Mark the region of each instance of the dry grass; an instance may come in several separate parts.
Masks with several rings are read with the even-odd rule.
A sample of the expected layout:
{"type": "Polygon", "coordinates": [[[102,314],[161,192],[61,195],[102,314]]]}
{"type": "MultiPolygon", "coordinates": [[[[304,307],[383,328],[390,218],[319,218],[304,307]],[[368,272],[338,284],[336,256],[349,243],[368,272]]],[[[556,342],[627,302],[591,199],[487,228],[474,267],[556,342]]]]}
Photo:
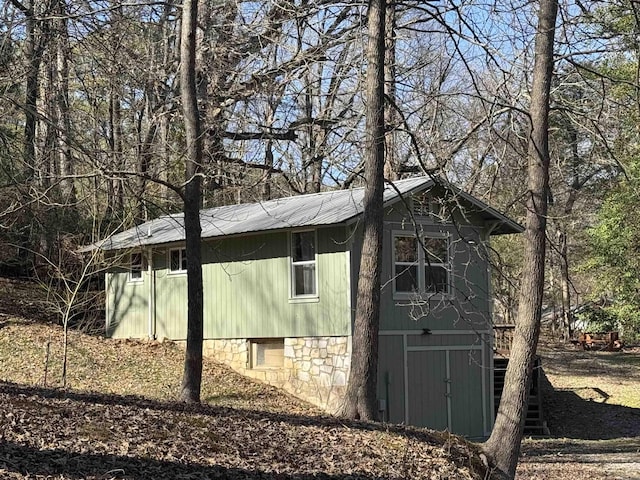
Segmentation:
{"type": "Polygon", "coordinates": [[[633,350],[618,352],[581,351],[565,344],[546,342],[539,347],[547,383],[544,385],[545,413],[553,438],[524,441],[523,454],[519,469],[520,479],[556,479],[569,478],[573,480],[640,479],[640,352],[633,350]]]}

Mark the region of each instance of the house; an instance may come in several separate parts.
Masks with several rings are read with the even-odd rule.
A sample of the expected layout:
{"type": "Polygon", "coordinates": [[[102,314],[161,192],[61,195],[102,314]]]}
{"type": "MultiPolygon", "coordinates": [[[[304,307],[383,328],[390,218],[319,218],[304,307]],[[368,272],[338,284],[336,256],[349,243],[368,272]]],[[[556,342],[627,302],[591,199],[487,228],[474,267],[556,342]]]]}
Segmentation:
{"type": "MultiPolygon", "coordinates": [[[[332,411],[340,404],[348,377],[359,267],[364,190],[356,188],[201,210],[205,352],[247,375],[274,384],[332,411]]],[[[482,202],[439,179],[420,177],[387,184],[383,195],[385,204],[378,389],[380,413],[386,421],[445,429],[474,438],[488,436],[493,424],[493,370],[490,275],[487,246],[490,236],[522,232],[521,226],[482,202]]],[[[99,245],[120,264],[107,274],[106,330],[111,338],[165,338],[184,342],[187,324],[186,261],[182,214],[164,216],[110,237],[99,245]]]]}

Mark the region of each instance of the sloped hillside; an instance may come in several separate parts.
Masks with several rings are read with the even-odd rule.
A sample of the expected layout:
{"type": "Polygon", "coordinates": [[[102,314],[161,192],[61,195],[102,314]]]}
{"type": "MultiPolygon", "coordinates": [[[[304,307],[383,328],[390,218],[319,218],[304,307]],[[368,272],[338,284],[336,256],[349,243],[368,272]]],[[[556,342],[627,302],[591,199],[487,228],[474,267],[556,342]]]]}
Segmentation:
{"type": "MultiPolygon", "coordinates": [[[[182,352],[171,343],[115,341],[71,331],[69,335],[67,390],[61,388],[62,328],[54,323],[37,321],[38,306],[28,310],[30,318],[19,317],[20,309],[2,302],[0,313],[0,478],[101,479],[145,479],[256,478],[299,479],[311,478],[360,479],[386,478],[483,479],[481,463],[470,446],[453,436],[421,430],[345,421],[329,417],[307,404],[277,390],[241,377],[223,366],[208,360],[204,366],[203,405],[188,406],[172,400],[178,391],[182,370],[182,352]]],[[[38,301],[21,298],[33,306],[38,301]]]]}

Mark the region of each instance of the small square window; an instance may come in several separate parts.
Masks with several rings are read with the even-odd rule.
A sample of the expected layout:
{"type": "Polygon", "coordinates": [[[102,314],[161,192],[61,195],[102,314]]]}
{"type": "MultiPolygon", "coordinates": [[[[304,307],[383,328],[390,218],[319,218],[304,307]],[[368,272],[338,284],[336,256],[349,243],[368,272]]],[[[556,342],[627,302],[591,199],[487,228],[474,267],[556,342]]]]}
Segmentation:
{"type": "Polygon", "coordinates": [[[284,365],[284,339],[261,339],[257,340],[251,341],[251,368],[282,368],[284,365]]]}
{"type": "Polygon", "coordinates": [[[413,294],[449,294],[450,288],[449,236],[437,234],[422,237],[420,243],[414,234],[398,233],[393,235],[393,277],[394,293],[402,295],[413,294]]]}
{"type": "Polygon", "coordinates": [[[169,255],[170,273],[183,273],[187,271],[187,267],[186,248],[181,248],[179,249],[171,249],[169,255]]]}

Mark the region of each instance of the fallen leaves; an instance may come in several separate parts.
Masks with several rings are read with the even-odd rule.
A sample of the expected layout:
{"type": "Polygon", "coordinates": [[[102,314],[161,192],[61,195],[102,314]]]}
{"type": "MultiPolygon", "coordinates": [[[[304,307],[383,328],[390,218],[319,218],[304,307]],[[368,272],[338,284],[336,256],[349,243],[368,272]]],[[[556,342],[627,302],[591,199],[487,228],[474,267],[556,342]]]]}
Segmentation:
{"type": "Polygon", "coordinates": [[[66,391],[59,388],[61,327],[30,322],[16,317],[0,328],[0,477],[14,479],[202,479],[206,478],[317,479],[473,479],[480,478],[480,462],[471,446],[456,437],[425,430],[347,421],[327,416],[311,406],[281,391],[245,378],[208,359],[204,364],[203,405],[188,405],[172,401],[177,394],[182,370],[183,352],[170,343],[105,340],[70,331],[68,380],[73,388],[66,391]],[[47,386],[42,383],[46,343],[50,345],[47,386]]]}

